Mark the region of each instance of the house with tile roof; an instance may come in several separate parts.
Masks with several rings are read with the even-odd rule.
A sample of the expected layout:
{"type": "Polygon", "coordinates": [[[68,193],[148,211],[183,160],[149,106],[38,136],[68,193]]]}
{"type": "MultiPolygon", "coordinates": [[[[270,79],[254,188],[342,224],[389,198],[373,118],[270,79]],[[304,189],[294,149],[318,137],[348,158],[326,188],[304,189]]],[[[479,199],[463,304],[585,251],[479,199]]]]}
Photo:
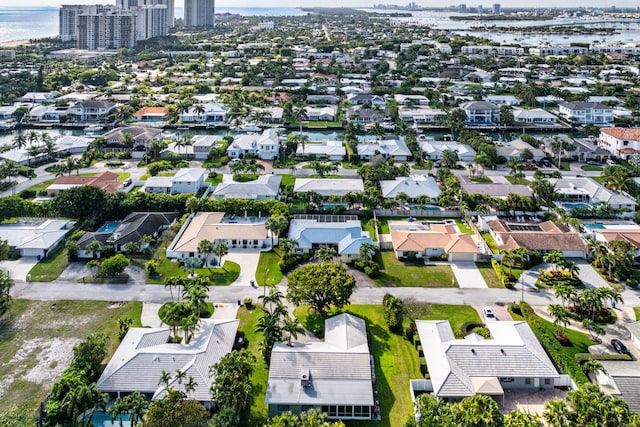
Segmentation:
{"type": "Polygon", "coordinates": [[[118,181],[118,174],[109,171],[105,171],[93,176],[58,176],[55,180],[46,190],[49,197],[56,197],[61,191],[82,186],[91,186],[99,188],[108,193],[112,193],[123,188],[123,181],[118,181]]]}
{"type": "Polygon", "coordinates": [[[266,401],[270,418],[288,411],[298,414],[316,407],[331,419],[356,420],[373,420],[377,412],[376,404],[373,392],[374,370],[368,345],[366,327],[364,320],[355,316],[344,313],[325,320],[325,341],[293,342],[290,346],[283,342],[276,343],[272,350],[266,394],[266,401]]]}
{"type": "Polygon", "coordinates": [[[382,192],[382,197],[386,199],[395,198],[399,193],[404,193],[408,196],[410,200],[414,201],[422,196],[426,196],[431,199],[435,199],[440,195],[441,191],[437,183],[433,177],[428,175],[412,175],[408,177],[397,177],[393,180],[386,180],[380,181],[380,185],[382,192]]]}
{"type": "Polygon", "coordinates": [[[311,143],[299,144],[296,148],[296,156],[318,159],[326,159],[332,161],[342,161],[347,154],[346,149],[342,141],[323,141],[319,143],[311,143]]]}
{"type": "Polygon", "coordinates": [[[485,339],[476,334],[471,334],[463,339],[456,339],[448,320],[417,320],[416,325],[430,377],[433,395],[449,401],[455,401],[478,394],[487,395],[500,399],[510,390],[525,389],[535,390],[552,389],[560,376],[547,354],[526,322],[522,321],[503,321],[486,323],[492,338],[485,339]]]}
{"type": "Polygon", "coordinates": [[[392,157],[397,161],[406,161],[411,160],[412,154],[403,139],[389,139],[387,140],[381,140],[362,142],[357,145],[357,153],[360,158],[364,160],[369,160],[375,156],[380,155],[387,159],[392,157]]]}
{"type": "Polygon", "coordinates": [[[600,130],[599,140],[600,146],[616,156],[627,159],[629,155],[636,154],[640,154],[640,128],[627,128],[614,127],[610,128],[604,128],[600,130]]]}
{"type": "Polygon", "coordinates": [[[275,239],[273,244],[277,243],[277,236],[272,236],[265,226],[268,217],[237,217],[233,215],[226,216],[224,212],[198,212],[189,216],[189,217],[167,249],[166,256],[171,259],[184,259],[190,257],[198,257],[208,262],[211,254],[198,254],[198,244],[203,240],[211,241],[215,247],[219,242],[226,242],[229,248],[257,248],[266,249],[271,247],[271,238],[275,239]]]}
{"type": "Polygon", "coordinates": [[[198,329],[188,343],[169,343],[170,328],[130,328],[98,380],[97,388],[115,397],[138,391],[150,400],[162,399],[166,395],[169,388],[183,392],[191,399],[199,401],[207,407],[212,407],[210,388],[215,381],[215,376],[211,374],[210,367],[216,364],[225,355],[232,351],[235,341],[239,320],[231,319],[201,319],[198,329]],[[186,381],[179,380],[175,374],[178,370],[184,372],[187,378],[192,377],[196,385],[193,390],[186,391],[186,381]],[[160,380],[164,371],[173,375],[168,384],[163,384],[160,380]]]}
{"type": "Polygon", "coordinates": [[[342,197],[349,193],[362,193],[364,190],[364,185],[362,179],[358,178],[351,179],[327,178],[296,178],[294,185],[294,193],[299,193],[314,192],[326,197],[335,196],[342,197]]]}
{"type": "Polygon", "coordinates": [[[499,250],[504,250],[524,248],[529,252],[537,251],[543,254],[553,250],[561,251],[568,258],[586,258],[586,242],[579,234],[566,226],[552,221],[538,222],[521,222],[501,220],[496,217],[480,217],[479,224],[482,231],[488,231],[494,239],[499,250]]]}
{"type": "Polygon", "coordinates": [[[618,240],[629,242],[635,247],[635,252],[634,256],[636,257],[640,256],[640,226],[636,224],[608,224],[602,228],[596,228],[588,230],[592,232],[595,239],[602,242],[607,243],[611,241],[618,240]]]}
{"type": "Polygon", "coordinates": [[[144,152],[150,148],[151,141],[161,139],[162,130],[157,128],[142,126],[125,126],[112,129],[102,136],[106,143],[105,151],[135,151],[144,152]],[[130,134],[134,140],[133,147],[126,147],[123,142],[125,134],[130,134]]]}
{"type": "Polygon", "coordinates": [[[448,261],[477,261],[482,251],[482,246],[473,235],[461,233],[454,221],[389,221],[390,236],[393,249],[398,259],[404,259],[414,257],[427,260],[431,257],[440,257],[446,254],[448,261]]]}
{"type": "Polygon", "coordinates": [[[296,251],[303,252],[310,252],[322,247],[334,247],[344,263],[360,259],[360,246],[364,243],[374,244],[368,232],[362,230],[361,224],[357,216],[353,215],[295,215],[293,220],[291,220],[288,234],[288,238],[297,241],[296,251]]]}
{"type": "Polygon", "coordinates": [[[225,199],[266,200],[276,199],[278,197],[282,176],[278,175],[260,175],[256,180],[244,182],[235,181],[232,174],[224,174],[222,182],[216,186],[212,193],[212,197],[218,200],[225,199]]]}
{"type": "Polygon", "coordinates": [[[207,174],[206,169],[202,168],[182,168],[177,171],[175,175],[170,177],[166,176],[154,176],[147,179],[140,191],[151,193],[182,194],[190,193],[197,194],[200,190],[209,184],[204,181],[207,174]]]}
{"type": "Polygon", "coordinates": [[[133,115],[133,119],[138,122],[154,123],[158,123],[163,122],[166,118],[168,114],[168,109],[165,107],[144,107],[136,111],[133,115]]]}
{"type": "Polygon", "coordinates": [[[10,248],[18,252],[24,257],[33,257],[44,258],[63,242],[66,235],[72,230],[74,223],[68,220],[54,219],[25,218],[17,222],[8,224],[0,224],[0,239],[6,240],[10,248]]]}

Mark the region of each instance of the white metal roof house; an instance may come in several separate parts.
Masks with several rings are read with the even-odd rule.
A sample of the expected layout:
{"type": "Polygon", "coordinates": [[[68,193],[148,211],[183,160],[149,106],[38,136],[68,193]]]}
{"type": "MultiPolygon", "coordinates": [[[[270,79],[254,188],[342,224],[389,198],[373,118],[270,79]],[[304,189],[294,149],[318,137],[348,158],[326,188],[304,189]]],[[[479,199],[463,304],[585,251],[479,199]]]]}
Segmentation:
{"type": "Polygon", "coordinates": [[[145,183],[141,190],[145,192],[152,193],[182,194],[187,193],[197,194],[199,190],[205,186],[206,169],[202,168],[181,168],[173,177],[164,177],[160,176],[150,177],[145,183]]]}
{"type": "Polygon", "coordinates": [[[346,149],[344,146],[342,141],[327,141],[329,140],[318,143],[313,143],[299,144],[296,149],[296,155],[318,159],[319,158],[325,158],[331,161],[342,161],[346,155],[346,149]]]}
{"type": "Polygon", "coordinates": [[[416,324],[430,376],[430,380],[433,394],[441,398],[453,401],[478,394],[494,396],[502,396],[510,389],[549,389],[554,387],[554,383],[560,376],[543,348],[525,321],[510,321],[488,322],[487,327],[491,333],[491,339],[484,339],[476,334],[471,334],[463,339],[456,339],[448,321],[444,320],[424,321],[419,319],[416,324]]]}
{"type": "Polygon", "coordinates": [[[364,185],[362,179],[358,178],[352,179],[342,179],[322,178],[318,179],[310,178],[296,178],[294,186],[294,193],[315,192],[320,194],[325,197],[332,196],[344,196],[348,193],[360,193],[364,191],[364,185]]]}
{"type": "Polygon", "coordinates": [[[207,102],[209,103],[200,104],[190,107],[188,111],[180,114],[180,121],[183,122],[219,123],[227,120],[230,108],[217,102],[207,102]]]}
{"type": "Polygon", "coordinates": [[[166,395],[167,388],[171,387],[187,394],[188,398],[199,401],[206,405],[211,405],[210,387],[216,378],[210,374],[209,368],[217,363],[223,356],[232,351],[239,321],[234,319],[202,319],[198,330],[188,344],[167,342],[170,334],[170,328],[131,328],[114,354],[97,382],[97,388],[105,392],[119,395],[123,393],[127,394],[137,391],[152,400],[161,399],[166,395]],[[185,372],[187,377],[193,377],[196,384],[194,391],[185,390],[186,381],[178,381],[175,374],[179,370],[185,372]],[[172,378],[167,386],[159,381],[163,370],[172,374],[172,378]]]}
{"type": "Polygon", "coordinates": [[[505,142],[500,145],[496,144],[497,155],[503,157],[508,160],[513,159],[522,159],[522,155],[527,149],[533,156],[533,160],[538,161],[545,157],[545,153],[540,149],[532,146],[521,139],[516,139],[514,140],[505,142]]]}
{"type": "Polygon", "coordinates": [[[589,124],[605,126],[610,126],[614,123],[613,108],[605,105],[593,102],[576,101],[578,102],[563,102],[559,103],[559,113],[564,116],[569,120],[574,121],[579,124],[589,124]]]}
{"type": "Polygon", "coordinates": [[[278,156],[280,144],[276,129],[265,129],[261,135],[255,134],[247,134],[237,135],[234,140],[227,149],[228,156],[232,158],[243,158],[248,155],[257,157],[263,160],[272,160],[278,156]]]}
{"type": "Polygon", "coordinates": [[[374,141],[362,142],[357,145],[357,152],[359,157],[364,160],[369,160],[374,156],[379,154],[386,158],[394,157],[396,161],[405,161],[410,160],[413,155],[403,140],[399,139],[389,139],[391,140],[374,141]]]}
{"type": "Polygon", "coordinates": [[[334,247],[344,262],[360,259],[360,246],[364,243],[373,243],[367,231],[363,231],[358,216],[342,215],[296,215],[290,223],[288,238],[296,240],[298,244],[296,250],[306,252],[323,247],[334,247]]]}
{"type": "Polygon", "coordinates": [[[370,420],[376,413],[373,391],[373,367],[369,350],[364,320],[349,314],[341,314],[325,320],[325,339],[321,342],[294,342],[291,347],[284,343],[276,343],[273,348],[270,365],[266,397],[270,417],[289,411],[297,414],[313,408],[318,408],[332,419],[353,419],[370,420]]]}
{"type": "Polygon", "coordinates": [[[613,208],[626,209],[628,210],[620,214],[621,217],[633,217],[637,205],[636,201],[627,195],[616,192],[605,187],[598,182],[590,178],[584,177],[564,177],[556,180],[550,180],[555,186],[555,191],[560,195],[564,202],[583,203],[594,204],[605,203],[613,208]]]}
{"type": "Polygon", "coordinates": [[[225,174],[222,181],[213,191],[213,197],[216,199],[225,199],[232,198],[237,199],[264,200],[275,199],[278,195],[282,176],[276,175],[261,175],[256,180],[245,182],[237,182],[233,180],[233,176],[229,174],[225,174]]]}
{"type": "Polygon", "coordinates": [[[441,191],[438,185],[433,177],[426,175],[412,175],[408,177],[397,177],[393,180],[380,181],[380,184],[383,198],[394,198],[400,193],[404,193],[408,195],[410,199],[416,199],[421,196],[425,195],[432,199],[437,198],[441,191]]]}
{"type": "Polygon", "coordinates": [[[514,120],[519,123],[523,123],[539,125],[555,125],[557,121],[557,117],[551,113],[546,110],[539,108],[533,109],[513,109],[514,120]]]}
{"type": "Polygon", "coordinates": [[[447,150],[456,151],[460,161],[468,162],[472,162],[476,154],[476,152],[471,146],[454,142],[442,141],[436,141],[427,139],[419,141],[420,146],[425,156],[432,160],[437,160],[441,159],[443,150],[447,150]]]}
{"type": "Polygon", "coordinates": [[[9,247],[19,251],[20,255],[26,257],[35,257],[44,258],[54,249],[64,241],[64,237],[73,227],[73,222],[68,220],[52,219],[37,219],[27,218],[15,223],[0,225],[0,239],[7,240],[9,247]]]}

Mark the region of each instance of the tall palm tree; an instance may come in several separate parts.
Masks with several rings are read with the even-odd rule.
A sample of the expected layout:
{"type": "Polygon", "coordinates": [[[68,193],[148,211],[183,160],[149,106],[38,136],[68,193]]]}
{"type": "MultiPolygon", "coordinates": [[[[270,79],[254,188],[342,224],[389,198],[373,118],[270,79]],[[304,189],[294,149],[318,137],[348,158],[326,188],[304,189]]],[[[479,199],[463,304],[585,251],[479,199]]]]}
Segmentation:
{"type": "Polygon", "coordinates": [[[27,138],[25,134],[23,133],[17,133],[13,139],[13,147],[19,149],[23,148],[27,143],[27,138]]]}
{"type": "Polygon", "coordinates": [[[218,259],[218,265],[220,268],[223,264],[222,263],[222,258],[229,253],[228,244],[224,241],[219,241],[215,246],[213,250],[216,255],[217,255],[218,259]]]}
{"type": "Polygon", "coordinates": [[[202,240],[198,243],[197,252],[199,254],[204,254],[205,266],[208,266],[209,260],[209,256],[213,251],[213,244],[211,241],[207,240],[202,240]]]}
{"type": "Polygon", "coordinates": [[[554,319],[554,324],[556,327],[556,333],[560,336],[564,336],[566,326],[570,323],[570,314],[569,310],[562,306],[557,304],[553,304],[549,306],[549,313],[554,319]]]}
{"type": "Polygon", "coordinates": [[[293,318],[287,315],[284,320],[283,329],[287,334],[287,345],[291,347],[292,345],[292,338],[297,338],[299,333],[303,333],[304,329],[296,317],[293,318]]]}

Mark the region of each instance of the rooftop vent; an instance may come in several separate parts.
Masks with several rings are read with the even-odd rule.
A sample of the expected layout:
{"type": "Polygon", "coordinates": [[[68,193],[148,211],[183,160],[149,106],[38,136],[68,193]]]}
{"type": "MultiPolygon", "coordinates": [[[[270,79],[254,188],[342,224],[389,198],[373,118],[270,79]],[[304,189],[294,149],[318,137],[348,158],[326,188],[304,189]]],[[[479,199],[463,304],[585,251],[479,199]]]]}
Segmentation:
{"type": "Polygon", "coordinates": [[[475,356],[476,352],[475,349],[471,349],[471,351],[475,356]]]}
{"type": "Polygon", "coordinates": [[[301,387],[304,388],[311,386],[310,369],[307,367],[302,367],[300,370],[300,379],[301,387]]]}
{"type": "Polygon", "coordinates": [[[506,353],[504,349],[500,349],[501,353],[504,355],[506,355],[506,353]]]}

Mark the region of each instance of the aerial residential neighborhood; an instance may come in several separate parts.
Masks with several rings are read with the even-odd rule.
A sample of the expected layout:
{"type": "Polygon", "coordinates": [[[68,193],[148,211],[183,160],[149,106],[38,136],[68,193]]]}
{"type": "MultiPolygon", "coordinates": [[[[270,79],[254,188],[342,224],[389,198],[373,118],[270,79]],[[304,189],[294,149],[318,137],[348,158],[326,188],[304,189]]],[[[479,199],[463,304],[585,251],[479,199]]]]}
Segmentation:
{"type": "Polygon", "coordinates": [[[0,44],[0,426],[382,426],[386,427],[469,426],[634,426],[640,424],[640,82],[637,10],[620,7],[526,9],[500,5],[377,5],[366,8],[288,8],[275,5],[272,12],[219,12],[212,0],[188,0],[178,9],[172,0],[117,1],[112,5],[65,5],[55,9],[58,35],[0,44]]]}

